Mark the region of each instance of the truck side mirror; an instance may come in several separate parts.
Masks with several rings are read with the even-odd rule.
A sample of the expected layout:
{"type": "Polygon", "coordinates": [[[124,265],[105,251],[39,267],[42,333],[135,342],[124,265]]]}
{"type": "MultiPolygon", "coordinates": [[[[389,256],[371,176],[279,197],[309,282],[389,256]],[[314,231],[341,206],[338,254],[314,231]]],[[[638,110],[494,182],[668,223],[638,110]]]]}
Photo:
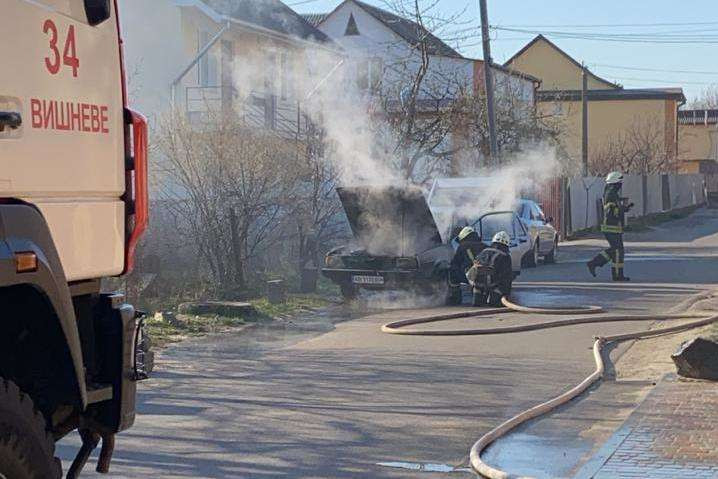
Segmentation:
{"type": "Polygon", "coordinates": [[[110,18],[111,11],[110,0],[84,0],[85,9],[88,23],[92,26],[95,26],[105,21],[110,18]]]}

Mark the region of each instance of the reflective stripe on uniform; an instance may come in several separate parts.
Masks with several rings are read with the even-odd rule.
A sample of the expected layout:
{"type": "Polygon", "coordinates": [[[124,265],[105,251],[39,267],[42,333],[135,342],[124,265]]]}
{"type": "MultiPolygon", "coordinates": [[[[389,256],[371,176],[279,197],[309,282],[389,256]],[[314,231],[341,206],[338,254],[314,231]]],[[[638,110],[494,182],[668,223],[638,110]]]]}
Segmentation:
{"type": "Polygon", "coordinates": [[[475,256],[471,250],[469,249],[467,249],[466,252],[470,260],[473,261],[475,260],[475,256]]]}
{"type": "Polygon", "coordinates": [[[624,232],[622,226],[618,225],[614,225],[602,224],[601,227],[601,231],[605,233],[615,233],[619,234],[624,232]]]}
{"type": "Polygon", "coordinates": [[[610,256],[607,252],[603,251],[600,254],[607,260],[605,261],[610,261],[612,260],[610,256]]]}

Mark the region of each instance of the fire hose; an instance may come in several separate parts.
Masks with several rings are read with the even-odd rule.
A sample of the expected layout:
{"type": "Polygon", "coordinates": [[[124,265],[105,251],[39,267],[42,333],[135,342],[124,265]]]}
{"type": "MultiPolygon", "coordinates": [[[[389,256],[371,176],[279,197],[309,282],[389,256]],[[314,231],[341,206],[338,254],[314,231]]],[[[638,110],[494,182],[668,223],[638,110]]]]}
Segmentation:
{"type": "Polygon", "coordinates": [[[469,456],[472,469],[481,475],[491,479],[529,479],[522,476],[518,476],[491,466],[482,460],[481,454],[488,446],[520,425],[535,418],[546,414],[580,395],[603,377],[605,368],[602,352],[607,344],[674,333],[704,326],[718,321],[718,316],[700,312],[652,315],[621,315],[597,316],[605,311],[601,306],[587,306],[560,308],[538,308],[519,305],[514,303],[506,297],[502,297],[502,303],[506,308],[492,308],[469,312],[453,313],[428,317],[396,321],[382,326],[382,331],[389,334],[406,335],[440,336],[491,335],[523,332],[590,323],[637,321],[656,321],[686,319],[694,319],[693,321],[670,327],[595,338],[593,346],[593,354],[595,362],[595,370],[581,382],[565,392],[549,400],[536,405],[514,416],[492,429],[477,440],[471,448],[469,456]],[[575,314],[587,315],[580,317],[520,325],[473,329],[451,330],[425,330],[408,327],[416,325],[462,318],[487,316],[511,311],[525,313],[562,315],[575,314]]]}

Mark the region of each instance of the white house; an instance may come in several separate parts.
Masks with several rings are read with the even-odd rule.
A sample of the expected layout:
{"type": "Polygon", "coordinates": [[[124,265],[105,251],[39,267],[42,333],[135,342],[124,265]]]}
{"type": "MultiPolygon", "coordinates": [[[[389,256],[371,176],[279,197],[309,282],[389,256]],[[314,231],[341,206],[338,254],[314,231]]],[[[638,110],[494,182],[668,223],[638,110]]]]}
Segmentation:
{"type": "Polygon", "coordinates": [[[187,114],[190,119],[199,119],[210,109],[230,109],[241,113],[250,123],[291,134],[301,127],[297,102],[313,83],[309,70],[318,50],[337,57],[341,51],[328,37],[279,0],[119,0],[119,6],[130,98],[134,106],[154,120],[172,108],[187,114]]]}
{"type": "MultiPolygon", "coordinates": [[[[421,63],[417,47],[425,37],[429,55],[429,68],[421,98],[446,99],[460,89],[475,92],[483,88],[483,61],[466,58],[444,42],[412,21],[358,0],[345,0],[328,14],[308,14],[303,16],[345,50],[358,88],[368,90],[375,89],[381,84],[385,94],[399,94],[404,84],[412,79],[421,63]]],[[[530,76],[494,64],[495,82],[498,97],[514,96],[529,104],[534,103],[534,92],[539,80],[530,76]]]]}

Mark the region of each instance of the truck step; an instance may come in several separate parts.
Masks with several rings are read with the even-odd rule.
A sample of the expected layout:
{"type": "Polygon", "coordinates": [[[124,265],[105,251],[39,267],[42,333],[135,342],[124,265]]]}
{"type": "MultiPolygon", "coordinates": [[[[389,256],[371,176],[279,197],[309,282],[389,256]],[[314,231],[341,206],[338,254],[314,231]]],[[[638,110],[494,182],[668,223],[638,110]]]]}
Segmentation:
{"type": "Polygon", "coordinates": [[[87,392],[88,404],[92,404],[102,402],[107,400],[111,400],[113,396],[113,390],[111,385],[105,384],[93,383],[87,384],[87,392]]]}

